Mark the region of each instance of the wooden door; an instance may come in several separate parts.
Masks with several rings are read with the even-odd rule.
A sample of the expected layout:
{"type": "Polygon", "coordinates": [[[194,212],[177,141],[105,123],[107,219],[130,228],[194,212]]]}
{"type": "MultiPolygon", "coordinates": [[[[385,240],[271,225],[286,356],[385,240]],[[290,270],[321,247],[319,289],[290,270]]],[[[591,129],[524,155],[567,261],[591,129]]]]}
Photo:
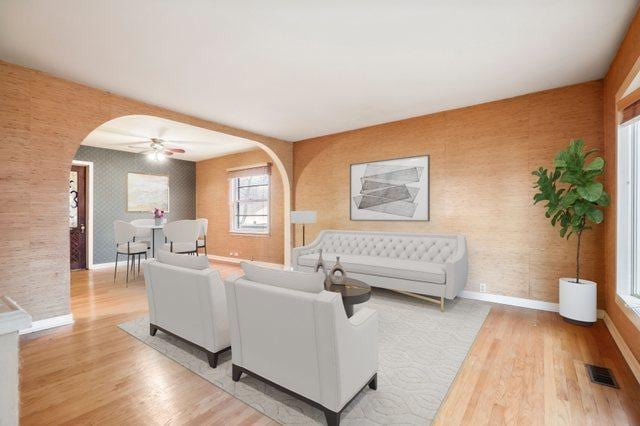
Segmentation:
{"type": "Polygon", "coordinates": [[[87,247],[86,234],[86,167],[73,165],[71,169],[69,184],[69,218],[70,240],[70,267],[72,270],[79,269],[86,269],[86,245],[87,247]]]}

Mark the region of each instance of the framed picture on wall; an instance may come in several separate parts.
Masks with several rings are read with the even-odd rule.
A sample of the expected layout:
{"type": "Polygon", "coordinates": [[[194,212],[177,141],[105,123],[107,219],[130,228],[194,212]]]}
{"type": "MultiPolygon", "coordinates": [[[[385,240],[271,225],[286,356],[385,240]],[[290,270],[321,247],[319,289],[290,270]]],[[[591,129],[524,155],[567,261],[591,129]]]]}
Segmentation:
{"type": "Polygon", "coordinates": [[[350,165],[350,220],[389,221],[429,221],[429,155],[421,156],[393,159],[382,161],[354,164],[350,165]]]}
{"type": "Polygon", "coordinates": [[[132,173],[128,173],[127,180],[127,212],[151,212],[156,208],[168,212],[169,210],[169,177],[165,175],[159,175],[132,173]]]}

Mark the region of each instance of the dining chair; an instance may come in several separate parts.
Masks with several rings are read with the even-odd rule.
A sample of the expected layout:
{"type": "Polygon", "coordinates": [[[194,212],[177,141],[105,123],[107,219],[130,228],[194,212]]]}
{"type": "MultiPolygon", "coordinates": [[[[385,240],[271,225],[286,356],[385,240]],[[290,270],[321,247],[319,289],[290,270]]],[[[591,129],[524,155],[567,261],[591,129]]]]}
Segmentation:
{"type": "MultiPolygon", "coordinates": [[[[197,243],[197,248],[204,248],[205,257],[207,254],[207,237],[208,219],[204,218],[199,218],[195,220],[199,225],[199,233],[197,243]]],[[[198,253],[196,249],[196,255],[198,253]]]]}
{"type": "Polygon", "coordinates": [[[199,223],[195,220],[181,220],[179,221],[169,222],[164,227],[165,243],[163,247],[164,250],[180,254],[197,254],[197,244],[199,233],[199,223]]]}
{"type": "Polygon", "coordinates": [[[136,256],[138,256],[138,274],[140,271],[140,264],[142,253],[147,260],[147,244],[144,242],[135,242],[136,229],[133,225],[127,222],[119,220],[115,220],[114,223],[114,231],[116,246],[116,258],[114,272],[114,284],[116,280],[119,255],[127,255],[127,266],[126,283],[128,284],[130,269],[135,276],[136,271],[135,264],[136,256]]]}
{"type": "Polygon", "coordinates": [[[147,242],[147,249],[151,249],[152,240],[153,236],[152,231],[150,227],[155,225],[155,219],[135,219],[130,222],[136,229],[134,240],[136,242],[147,242]]]}

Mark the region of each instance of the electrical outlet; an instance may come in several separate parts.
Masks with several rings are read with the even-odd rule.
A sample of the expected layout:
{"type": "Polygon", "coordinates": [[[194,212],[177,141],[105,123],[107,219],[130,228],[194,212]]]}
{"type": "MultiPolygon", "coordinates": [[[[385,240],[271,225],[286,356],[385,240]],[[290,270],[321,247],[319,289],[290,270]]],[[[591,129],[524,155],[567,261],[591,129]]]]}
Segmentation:
{"type": "Polygon", "coordinates": [[[479,286],[480,292],[486,293],[485,292],[487,291],[487,287],[485,283],[480,283],[479,286]]]}

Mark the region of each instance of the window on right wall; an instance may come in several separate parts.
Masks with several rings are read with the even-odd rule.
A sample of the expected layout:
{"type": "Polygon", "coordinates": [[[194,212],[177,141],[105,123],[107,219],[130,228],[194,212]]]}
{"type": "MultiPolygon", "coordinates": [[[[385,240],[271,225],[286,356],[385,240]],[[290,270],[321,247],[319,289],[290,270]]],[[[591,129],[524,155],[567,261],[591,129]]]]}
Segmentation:
{"type": "Polygon", "coordinates": [[[620,126],[618,134],[617,157],[617,292],[619,297],[631,308],[640,315],[640,144],[640,117],[636,117],[620,126]]]}

